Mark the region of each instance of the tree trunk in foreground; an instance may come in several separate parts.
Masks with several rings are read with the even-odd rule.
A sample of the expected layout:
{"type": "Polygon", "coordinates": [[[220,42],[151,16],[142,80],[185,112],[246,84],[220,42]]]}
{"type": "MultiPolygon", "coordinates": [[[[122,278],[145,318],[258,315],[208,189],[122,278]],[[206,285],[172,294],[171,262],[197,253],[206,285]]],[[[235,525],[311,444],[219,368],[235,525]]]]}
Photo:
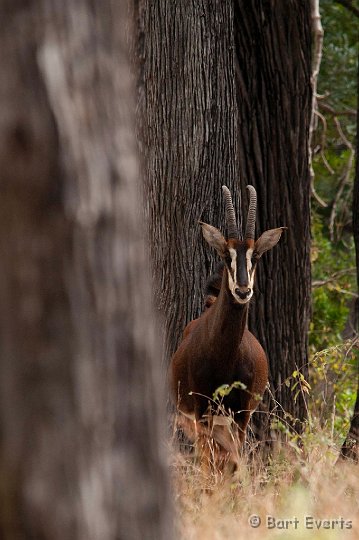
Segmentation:
{"type": "Polygon", "coordinates": [[[0,106],[0,248],[1,268],[0,291],[0,536],[5,540],[50,540],[171,539],[169,492],[161,440],[163,429],[160,402],[163,385],[159,375],[159,352],[156,346],[142,222],[139,216],[140,169],[134,133],[134,84],[131,76],[127,32],[131,26],[127,2],[103,1],[96,7],[88,0],[66,3],[54,0],[31,3],[19,0],[0,11],[5,23],[0,38],[0,106]]]}

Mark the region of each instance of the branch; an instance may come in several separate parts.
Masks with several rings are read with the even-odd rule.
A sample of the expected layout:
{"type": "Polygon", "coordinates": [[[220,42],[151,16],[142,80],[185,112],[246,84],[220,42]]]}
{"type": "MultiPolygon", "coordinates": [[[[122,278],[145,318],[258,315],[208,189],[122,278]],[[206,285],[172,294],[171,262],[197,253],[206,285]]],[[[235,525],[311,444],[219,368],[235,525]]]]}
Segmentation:
{"type": "Polygon", "coordinates": [[[338,271],[333,274],[327,278],[323,280],[316,280],[312,281],[312,288],[318,288],[320,287],[336,281],[339,278],[343,276],[349,275],[356,274],[356,268],[354,267],[338,271]]]}
{"type": "Polygon", "coordinates": [[[333,243],[334,239],[334,226],[337,207],[339,201],[345,187],[350,177],[351,170],[353,166],[355,153],[353,146],[347,138],[344,133],[342,127],[338,118],[334,115],[334,121],[339,135],[345,145],[349,150],[350,154],[342,175],[340,179],[338,189],[333,201],[330,217],[329,224],[330,239],[333,243]]]}
{"type": "Polygon", "coordinates": [[[330,217],[329,223],[329,227],[330,239],[333,243],[334,239],[334,227],[337,208],[340,199],[343,192],[344,188],[348,182],[350,175],[351,170],[353,166],[354,156],[354,152],[352,149],[343,174],[340,179],[338,189],[333,201],[330,217]]]}
{"type": "Polygon", "coordinates": [[[334,117],[334,122],[337,128],[337,130],[342,140],[349,150],[354,153],[354,149],[353,146],[344,133],[340,122],[337,117],[334,117]]]}
{"type": "MultiPolygon", "coordinates": [[[[326,158],[324,152],[326,145],[326,144],[327,122],[325,116],[322,114],[317,110],[315,113],[321,121],[323,125],[323,131],[321,139],[321,144],[319,147],[320,155],[323,161],[323,162],[329,173],[333,175],[335,171],[332,168],[326,158]]],[[[328,205],[324,203],[326,208],[328,205]]]]}
{"type": "Polygon", "coordinates": [[[328,205],[318,194],[315,189],[314,184],[315,183],[312,183],[311,188],[311,193],[312,195],[318,203],[318,204],[324,208],[327,208],[328,206],[328,205]]]}
{"type": "MultiPolygon", "coordinates": [[[[320,155],[323,161],[324,165],[327,169],[330,174],[333,175],[335,172],[328,162],[324,153],[324,151],[322,151],[321,150],[320,155]]],[[[326,206],[328,206],[327,204],[326,206]]]]}
{"type": "Polygon", "coordinates": [[[309,165],[312,195],[313,195],[321,205],[323,201],[318,196],[315,190],[314,181],[315,174],[314,173],[313,165],[312,146],[311,148],[313,134],[317,126],[317,119],[316,115],[317,107],[317,82],[322,56],[323,39],[324,33],[321,21],[319,6],[319,0],[311,0],[311,8],[312,28],[314,36],[314,50],[312,64],[311,84],[312,86],[312,100],[311,117],[309,129],[308,145],[309,159],[309,165]]]}
{"type": "MultiPolygon", "coordinates": [[[[324,102],[320,100],[318,96],[317,97],[317,102],[320,108],[322,108],[324,111],[329,113],[335,116],[352,116],[356,117],[356,111],[353,109],[349,109],[351,108],[341,111],[337,111],[331,106],[324,102]]],[[[325,96],[321,99],[325,99],[323,98],[328,96],[325,96]]]]}
{"type": "Polygon", "coordinates": [[[355,6],[353,5],[352,0],[336,0],[336,3],[340,4],[353,13],[358,17],[359,17],[359,9],[355,6]]]}

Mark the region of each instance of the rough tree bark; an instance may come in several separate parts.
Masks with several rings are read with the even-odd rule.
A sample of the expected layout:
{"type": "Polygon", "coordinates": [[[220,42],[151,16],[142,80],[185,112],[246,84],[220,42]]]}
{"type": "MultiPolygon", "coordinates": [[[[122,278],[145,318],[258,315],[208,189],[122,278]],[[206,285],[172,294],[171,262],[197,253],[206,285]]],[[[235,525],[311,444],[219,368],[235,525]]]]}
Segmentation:
{"type": "Polygon", "coordinates": [[[305,413],[301,394],[296,403],[283,381],[299,367],[307,377],[307,336],[310,295],[310,224],[309,203],[308,136],[310,116],[311,34],[310,3],[297,0],[286,2],[246,1],[172,2],[143,0],[139,2],[142,106],[144,142],[147,153],[147,189],[150,236],[158,306],[164,317],[167,343],[166,360],[176,349],[183,327],[201,311],[205,280],[211,272],[214,256],[201,240],[198,218],[223,229],[223,203],[220,191],[221,184],[225,183],[235,192],[238,209],[239,178],[243,194],[246,184],[251,183],[257,188],[259,200],[257,233],[274,226],[288,225],[289,229],[279,247],[264,256],[258,278],[259,295],[251,307],[250,326],[266,349],[270,362],[272,391],[284,408],[298,418],[304,419],[305,413]]]}
{"type": "Polygon", "coordinates": [[[142,76],[140,81],[141,101],[142,135],[147,155],[147,180],[146,189],[150,230],[150,242],[157,302],[164,319],[165,337],[165,357],[167,363],[176,349],[185,324],[199,315],[202,309],[205,282],[216,260],[215,254],[202,242],[198,219],[219,227],[224,224],[224,207],[221,191],[222,184],[226,184],[232,191],[237,209],[239,204],[238,195],[239,177],[236,127],[238,115],[235,95],[234,62],[233,9],[230,1],[189,2],[184,0],[178,2],[139,0],[140,52],[142,59],[142,76]]]}
{"type": "MultiPolygon", "coordinates": [[[[266,398],[267,408],[273,409],[273,398],[280,404],[277,413],[282,407],[300,421],[306,417],[305,404],[301,392],[294,403],[292,388],[283,383],[299,368],[307,379],[308,373],[307,340],[310,312],[310,179],[308,163],[308,138],[311,113],[311,3],[295,0],[284,2],[265,1],[248,3],[243,0],[236,0],[235,23],[237,69],[237,94],[239,114],[239,155],[242,186],[248,182],[257,188],[258,194],[257,233],[273,227],[287,226],[288,230],[276,248],[267,254],[258,269],[256,298],[250,311],[249,326],[266,350],[270,365],[270,384],[273,395],[266,398]]],[[[257,413],[256,426],[267,432],[268,415],[257,413]]]]}
{"type": "Polygon", "coordinates": [[[95,7],[90,0],[30,2],[20,0],[0,6],[1,20],[5,21],[0,38],[0,136],[0,266],[0,536],[6,540],[77,539],[89,540],[171,538],[168,480],[160,440],[163,430],[159,403],[163,386],[159,373],[159,353],[156,343],[142,221],[139,217],[140,169],[134,132],[134,84],[130,68],[128,31],[131,27],[128,2],[103,1],[95,7]]]}

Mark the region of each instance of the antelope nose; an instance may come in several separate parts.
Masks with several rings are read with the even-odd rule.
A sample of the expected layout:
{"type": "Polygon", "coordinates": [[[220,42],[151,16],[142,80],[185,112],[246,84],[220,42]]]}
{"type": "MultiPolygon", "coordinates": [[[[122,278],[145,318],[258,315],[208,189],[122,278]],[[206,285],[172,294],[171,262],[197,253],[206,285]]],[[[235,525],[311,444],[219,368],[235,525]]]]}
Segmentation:
{"type": "Polygon", "coordinates": [[[247,298],[247,297],[250,293],[250,289],[245,290],[247,291],[243,291],[239,288],[236,288],[235,291],[236,294],[243,300],[247,298]]]}

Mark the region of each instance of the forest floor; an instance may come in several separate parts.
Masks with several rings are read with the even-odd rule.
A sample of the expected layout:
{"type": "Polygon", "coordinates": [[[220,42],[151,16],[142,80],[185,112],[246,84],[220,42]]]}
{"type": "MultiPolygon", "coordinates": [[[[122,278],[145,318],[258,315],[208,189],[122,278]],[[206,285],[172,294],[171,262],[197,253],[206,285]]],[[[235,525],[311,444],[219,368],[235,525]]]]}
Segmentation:
{"type": "Polygon", "coordinates": [[[269,539],[275,538],[292,539],[336,539],[357,540],[359,536],[359,465],[338,460],[340,447],[333,439],[332,434],[314,426],[303,436],[301,448],[291,442],[281,443],[266,464],[258,457],[250,460],[246,451],[235,474],[226,476],[213,471],[205,477],[191,456],[186,456],[177,451],[172,452],[172,466],[178,536],[186,540],[269,539]]]}

